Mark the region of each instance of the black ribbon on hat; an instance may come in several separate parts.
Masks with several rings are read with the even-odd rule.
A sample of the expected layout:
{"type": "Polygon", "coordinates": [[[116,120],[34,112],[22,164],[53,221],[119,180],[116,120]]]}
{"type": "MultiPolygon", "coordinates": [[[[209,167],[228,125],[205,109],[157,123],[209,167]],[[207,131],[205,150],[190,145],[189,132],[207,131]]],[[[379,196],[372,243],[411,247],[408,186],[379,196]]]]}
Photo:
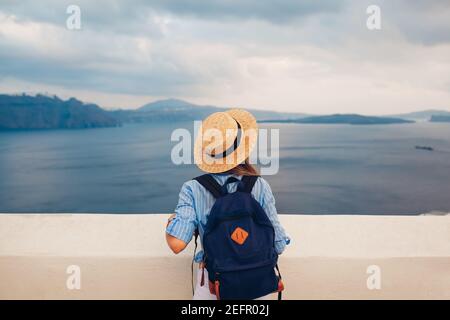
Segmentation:
{"type": "Polygon", "coordinates": [[[236,122],[238,129],[237,128],[238,131],[235,139],[232,145],[226,150],[222,153],[217,154],[208,154],[212,157],[218,159],[224,158],[231,153],[236,150],[239,145],[242,133],[242,130],[240,125],[239,122],[234,119],[235,123],[236,122]]]}

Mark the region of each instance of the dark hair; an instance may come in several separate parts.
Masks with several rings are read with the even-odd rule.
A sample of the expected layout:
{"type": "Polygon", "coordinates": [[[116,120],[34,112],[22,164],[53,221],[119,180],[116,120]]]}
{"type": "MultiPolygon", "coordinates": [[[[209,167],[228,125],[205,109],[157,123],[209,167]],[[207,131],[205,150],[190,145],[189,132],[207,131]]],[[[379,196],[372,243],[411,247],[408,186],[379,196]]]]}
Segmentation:
{"type": "Polygon", "coordinates": [[[246,176],[244,175],[251,176],[255,176],[259,175],[258,169],[253,165],[249,163],[248,157],[244,162],[233,168],[227,171],[226,173],[231,174],[233,174],[241,176],[246,176]]]}

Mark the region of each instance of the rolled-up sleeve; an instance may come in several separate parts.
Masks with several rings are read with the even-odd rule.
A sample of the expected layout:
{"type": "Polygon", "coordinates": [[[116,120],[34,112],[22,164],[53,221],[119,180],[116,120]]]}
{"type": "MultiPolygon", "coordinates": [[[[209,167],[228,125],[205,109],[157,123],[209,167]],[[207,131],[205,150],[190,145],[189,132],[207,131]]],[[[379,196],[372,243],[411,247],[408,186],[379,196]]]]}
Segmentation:
{"type": "Polygon", "coordinates": [[[280,254],[284,251],[286,247],[290,242],[290,237],[286,235],[286,233],[284,229],[279,221],[277,211],[275,204],[275,199],[272,192],[270,186],[264,179],[260,178],[263,185],[262,196],[262,206],[266,213],[274,228],[275,232],[275,248],[278,254],[280,254]]]}
{"type": "Polygon", "coordinates": [[[166,233],[186,243],[190,242],[193,236],[194,232],[197,227],[197,221],[195,212],[194,201],[192,190],[188,183],[184,183],[179,194],[179,200],[175,210],[175,218],[171,222],[166,229],[166,233]]]}

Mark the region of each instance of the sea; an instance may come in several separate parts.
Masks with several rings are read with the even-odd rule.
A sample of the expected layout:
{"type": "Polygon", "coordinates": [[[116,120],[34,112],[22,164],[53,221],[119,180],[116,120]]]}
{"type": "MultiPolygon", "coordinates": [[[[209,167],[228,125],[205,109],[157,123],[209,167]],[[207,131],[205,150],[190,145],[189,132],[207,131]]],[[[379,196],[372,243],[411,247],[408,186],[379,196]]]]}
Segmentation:
{"type": "MultiPolygon", "coordinates": [[[[417,122],[412,124],[372,125],[270,124],[262,124],[260,128],[279,131],[279,168],[276,173],[263,176],[271,184],[279,214],[327,214],[414,215],[432,212],[450,212],[450,123],[417,122]]],[[[177,142],[170,139],[174,130],[182,128],[194,133],[193,122],[129,124],[121,127],[92,129],[0,131],[0,213],[119,213],[128,214],[155,213],[171,213],[176,206],[181,185],[201,173],[194,164],[173,164],[171,153],[177,142]]]]}

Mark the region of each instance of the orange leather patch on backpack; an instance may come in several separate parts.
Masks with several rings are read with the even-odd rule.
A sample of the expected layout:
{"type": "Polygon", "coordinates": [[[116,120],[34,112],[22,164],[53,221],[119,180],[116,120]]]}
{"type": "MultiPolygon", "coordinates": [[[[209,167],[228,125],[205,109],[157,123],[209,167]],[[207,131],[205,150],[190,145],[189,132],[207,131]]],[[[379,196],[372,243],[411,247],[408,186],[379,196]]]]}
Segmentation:
{"type": "Polygon", "coordinates": [[[246,240],[248,236],[248,232],[243,229],[239,227],[237,227],[233,232],[231,235],[231,239],[240,245],[242,245],[246,240]]]}

